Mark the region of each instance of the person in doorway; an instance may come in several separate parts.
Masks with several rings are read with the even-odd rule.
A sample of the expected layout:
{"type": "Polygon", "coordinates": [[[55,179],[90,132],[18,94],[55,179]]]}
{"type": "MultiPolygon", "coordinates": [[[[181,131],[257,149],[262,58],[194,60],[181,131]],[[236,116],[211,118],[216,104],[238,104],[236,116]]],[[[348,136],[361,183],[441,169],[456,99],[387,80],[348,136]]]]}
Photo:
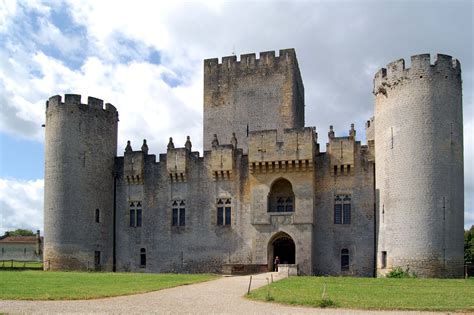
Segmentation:
{"type": "Polygon", "coordinates": [[[280,260],[278,256],[276,256],[274,261],[275,271],[278,272],[278,265],[280,264],[280,260]]]}

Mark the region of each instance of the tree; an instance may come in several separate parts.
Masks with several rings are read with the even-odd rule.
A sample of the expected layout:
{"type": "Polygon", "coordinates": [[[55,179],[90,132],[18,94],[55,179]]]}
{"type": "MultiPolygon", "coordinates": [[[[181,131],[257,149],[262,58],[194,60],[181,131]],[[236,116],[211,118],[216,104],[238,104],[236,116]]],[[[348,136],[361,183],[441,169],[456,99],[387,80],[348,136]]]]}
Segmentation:
{"type": "Polygon", "coordinates": [[[464,231],[464,262],[467,263],[474,263],[474,225],[472,225],[470,229],[464,231]]]}
{"type": "Polygon", "coordinates": [[[35,236],[35,233],[34,235],[33,231],[26,229],[17,229],[13,231],[6,231],[3,237],[10,236],[35,236]]]}

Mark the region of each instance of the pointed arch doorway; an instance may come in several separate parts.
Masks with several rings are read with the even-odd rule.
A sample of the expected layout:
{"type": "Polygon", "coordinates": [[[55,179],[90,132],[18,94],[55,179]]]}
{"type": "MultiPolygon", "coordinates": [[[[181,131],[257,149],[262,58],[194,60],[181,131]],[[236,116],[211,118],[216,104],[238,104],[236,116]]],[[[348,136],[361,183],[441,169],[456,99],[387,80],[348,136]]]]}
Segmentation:
{"type": "Polygon", "coordinates": [[[277,232],[270,240],[268,244],[268,267],[271,272],[275,269],[274,263],[276,256],[278,256],[281,264],[295,264],[295,255],[296,251],[295,248],[295,244],[291,236],[284,232],[277,232]]]}

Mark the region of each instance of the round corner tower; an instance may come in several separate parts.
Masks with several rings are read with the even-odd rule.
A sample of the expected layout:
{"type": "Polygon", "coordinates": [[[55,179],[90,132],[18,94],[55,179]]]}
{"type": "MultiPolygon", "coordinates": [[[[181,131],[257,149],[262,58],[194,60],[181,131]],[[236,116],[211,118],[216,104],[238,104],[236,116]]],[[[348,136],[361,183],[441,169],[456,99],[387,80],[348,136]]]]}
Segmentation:
{"type": "Polygon", "coordinates": [[[411,68],[406,69],[403,58],[391,63],[375,75],[374,82],[375,106],[375,134],[376,190],[378,214],[377,274],[383,274],[396,267],[408,268],[419,276],[428,277],[461,277],[463,273],[463,237],[464,203],[463,162],[463,128],[461,72],[460,63],[450,56],[438,54],[435,63],[431,66],[429,53],[411,57],[411,68]]]}
{"type": "Polygon", "coordinates": [[[113,218],[114,196],[114,166],[117,147],[117,134],[118,114],[116,108],[110,104],[103,105],[103,100],[89,97],[88,104],[81,104],[81,95],[66,94],[63,103],[60,95],[51,97],[46,103],[45,168],[45,197],[44,204],[45,244],[44,253],[45,269],[54,270],[82,270],[91,269],[112,270],[113,262],[113,218]]]}

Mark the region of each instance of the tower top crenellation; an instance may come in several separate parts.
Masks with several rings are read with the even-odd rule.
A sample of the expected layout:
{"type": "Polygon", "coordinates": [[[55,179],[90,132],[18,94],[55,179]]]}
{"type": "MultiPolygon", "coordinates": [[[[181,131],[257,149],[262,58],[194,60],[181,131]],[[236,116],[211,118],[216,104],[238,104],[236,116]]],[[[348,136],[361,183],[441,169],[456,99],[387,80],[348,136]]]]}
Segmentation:
{"type": "Polygon", "coordinates": [[[389,87],[396,85],[405,79],[421,79],[438,75],[447,79],[451,77],[452,78],[460,79],[461,68],[460,63],[457,59],[453,59],[451,56],[443,54],[436,54],[435,62],[432,65],[430,59],[430,54],[421,54],[417,55],[411,56],[411,68],[405,68],[405,59],[398,59],[388,64],[386,68],[382,68],[374,75],[374,94],[383,93],[389,87]]]}
{"type": "Polygon", "coordinates": [[[81,95],[75,94],[65,94],[63,103],[61,95],[57,95],[50,97],[48,101],[46,101],[46,111],[51,107],[60,106],[60,105],[65,106],[86,106],[89,108],[99,109],[110,112],[117,113],[116,107],[109,103],[104,104],[104,100],[89,96],[87,100],[87,104],[81,104],[81,95]]]}
{"type": "Polygon", "coordinates": [[[238,60],[236,55],[222,57],[222,61],[220,64],[218,58],[205,59],[204,62],[205,67],[211,70],[227,70],[229,71],[238,69],[240,70],[260,68],[269,68],[280,65],[291,64],[296,62],[296,54],[294,48],[286,49],[279,50],[279,54],[277,57],[275,51],[267,51],[259,53],[259,58],[257,59],[255,53],[245,54],[240,54],[240,60],[238,60]]]}

